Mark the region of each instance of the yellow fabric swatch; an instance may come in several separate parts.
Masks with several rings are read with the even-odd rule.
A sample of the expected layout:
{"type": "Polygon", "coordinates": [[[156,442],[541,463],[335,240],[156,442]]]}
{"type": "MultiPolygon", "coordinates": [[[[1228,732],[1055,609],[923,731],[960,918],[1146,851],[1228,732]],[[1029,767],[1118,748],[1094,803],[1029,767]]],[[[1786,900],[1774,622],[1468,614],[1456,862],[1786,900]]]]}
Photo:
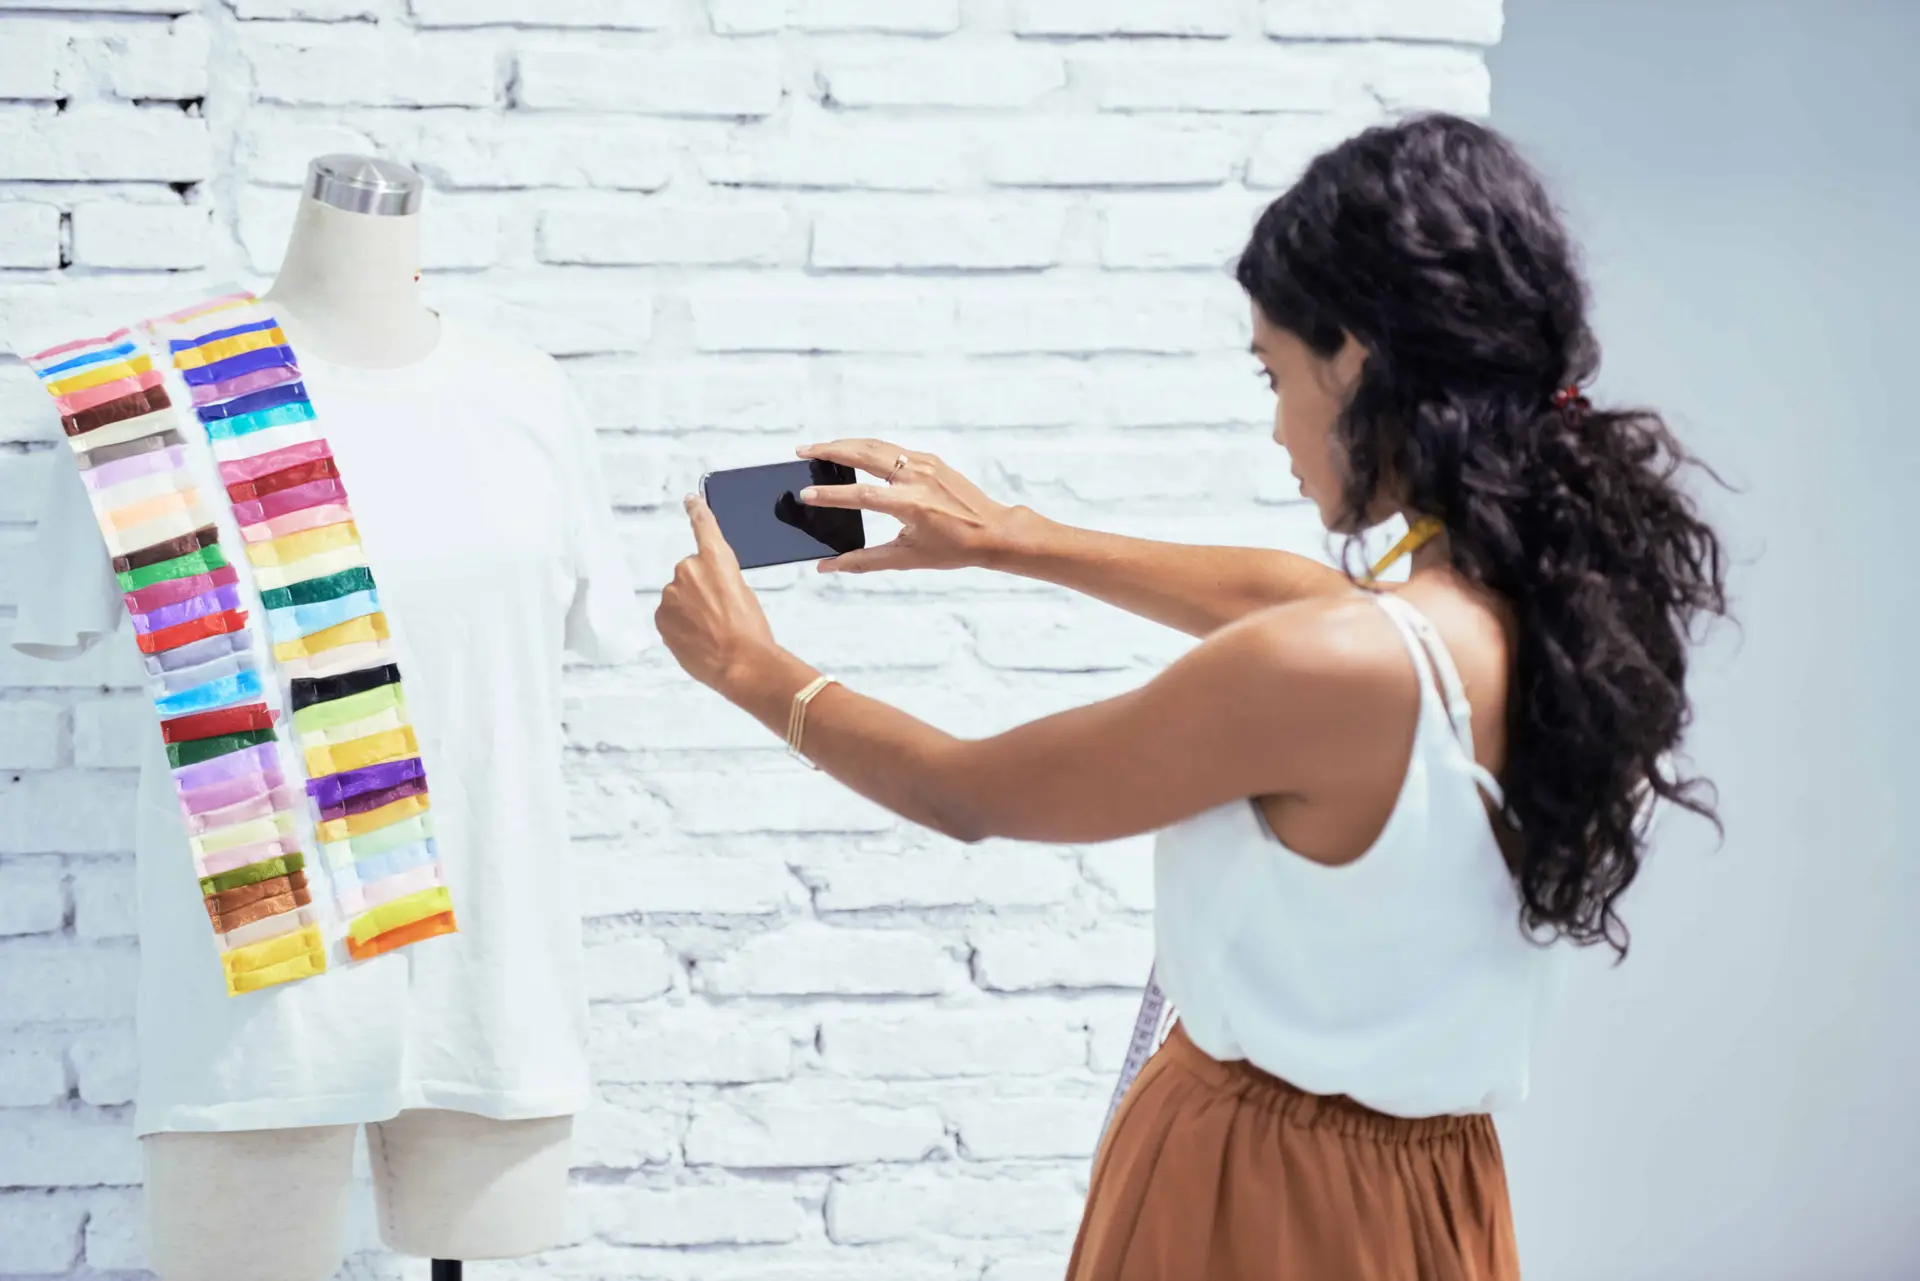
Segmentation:
{"type": "Polygon", "coordinates": [[[323,822],[317,825],[318,841],[329,842],[344,840],[370,833],[426,812],[430,807],[428,793],[418,793],[404,797],[378,808],[323,822]]]}
{"type": "Polygon", "coordinates": [[[368,567],[364,550],[356,543],[316,553],[299,560],[268,565],[257,565],[254,576],[256,585],[261,591],[285,587],[312,579],[330,576],[348,569],[368,567]]]}
{"type": "Polygon", "coordinates": [[[313,749],[305,753],[308,775],[315,778],[418,755],[419,749],[413,728],[409,726],[399,730],[390,731],[338,745],[313,749]]]}
{"type": "Polygon", "coordinates": [[[283,663],[300,658],[304,658],[343,646],[388,639],[390,635],[386,618],[382,611],[350,620],[294,640],[275,644],[272,649],[276,660],[283,663]]]}
{"type": "Polygon", "coordinates": [[[46,384],[48,392],[55,397],[61,397],[124,379],[137,378],[152,371],[152,361],[146,354],[137,354],[132,357],[89,369],[63,380],[46,384]]]}
{"type": "Polygon", "coordinates": [[[310,926],[298,931],[222,953],[222,962],[228,973],[232,974],[265,968],[308,952],[325,950],[320,927],[310,926]]]}
{"type": "Polygon", "coordinates": [[[358,544],[357,528],[353,522],[347,521],[293,534],[280,538],[247,544],[246,551],[250,562],[256,565],[284,565],[319,554],[358,544]]]}
{"type": "Polygon", "coordinates": [[[279,963],[254,970],[227,974],[227,987],[230,995],[237,995],[324,973],[327,968],[325,952],[313,952],[300,955],[279,963]]]}
{"type": "Polygon", "coordinates": [[[174,363],[179,369],[197,368],[252,351],[285,345],[287,341],[282,330],[277,326],[269,330],[252,332],[204,344],[195,348],[174,353],[174,363]]]}
{"type": "Polygon", "coordinates": [[[349,935],[357,941],[365,942],[378,935],[432,915],[452,910],[450,891],[446,886],[437,886],[432,889],[414,893],[378,906],[355,918],[349,925],[349,935]]]}

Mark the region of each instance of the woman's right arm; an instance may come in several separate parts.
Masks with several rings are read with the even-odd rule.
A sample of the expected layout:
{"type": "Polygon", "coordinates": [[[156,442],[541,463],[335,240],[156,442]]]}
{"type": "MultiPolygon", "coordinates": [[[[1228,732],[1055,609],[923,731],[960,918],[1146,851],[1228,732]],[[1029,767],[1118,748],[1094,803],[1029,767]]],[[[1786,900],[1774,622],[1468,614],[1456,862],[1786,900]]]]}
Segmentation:
{"type": "Polygon", "coordinates": [[[1271,549],[1184,545],[1133,538],[1061,525],[1024,508],[994,503],[974,484],[935,457],[874,440],[846,440],[802,449],[801,457],[843,463],[893,483],[818,487],[800,495],[807,504],[877,511],[900,520],[904,529],[892,542],[820,563],[823,572],[868,572],[881,569],[987,567],[1072,589],[1191,635],[1203,636],[1262,608],[1353,590],[1342,572],[1302,556],[1271,549]]]}

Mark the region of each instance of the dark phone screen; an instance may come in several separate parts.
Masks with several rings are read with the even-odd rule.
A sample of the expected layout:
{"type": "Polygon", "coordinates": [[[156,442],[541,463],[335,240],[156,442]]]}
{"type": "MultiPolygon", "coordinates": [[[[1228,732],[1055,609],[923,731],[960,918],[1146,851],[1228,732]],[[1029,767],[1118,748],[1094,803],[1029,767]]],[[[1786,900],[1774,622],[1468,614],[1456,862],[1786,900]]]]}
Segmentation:
{"type": "Polygon", "coordinates": [[[795,493],[804,487],[853,484],[856,478],[853,468],[814,459],[714,472],[704,480],[704,496],[743,569],[818,559],[864,548],[865,538],[862,513],[856,510],[804,507],[795,493]]]}

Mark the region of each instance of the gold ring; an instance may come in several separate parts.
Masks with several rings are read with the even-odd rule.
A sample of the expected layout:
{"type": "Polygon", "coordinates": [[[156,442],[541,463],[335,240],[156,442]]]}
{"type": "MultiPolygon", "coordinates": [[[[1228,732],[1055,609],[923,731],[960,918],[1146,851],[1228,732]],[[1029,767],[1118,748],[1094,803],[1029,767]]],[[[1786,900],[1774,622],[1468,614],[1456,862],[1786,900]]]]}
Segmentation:
{"type": "Polygon", "coordinates": [[[896,458],[892,469],[886,479],[886,483],[892,484],[903,469],[909,464],[910,460],[907,454],[903,453],[896,458]]]}

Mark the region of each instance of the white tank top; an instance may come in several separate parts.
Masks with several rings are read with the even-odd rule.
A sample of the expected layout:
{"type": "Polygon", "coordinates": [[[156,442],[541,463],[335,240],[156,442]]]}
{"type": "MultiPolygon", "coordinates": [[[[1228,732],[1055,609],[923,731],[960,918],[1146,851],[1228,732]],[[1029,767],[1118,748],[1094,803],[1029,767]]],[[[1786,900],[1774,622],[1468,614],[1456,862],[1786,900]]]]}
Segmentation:
{"type": "Polygon", "coordinates": [[[1419,676],[1421,695],[1414,742],[1397,802],[1375,844],[1357,861],[1337,867],[1316,863],[1279,845],[1253,801],[1240,800],[1179,823],[1159,834],[1155,853],[1157,970],[1159,981],[1192,1042],[1216,1060],[1244,1060],[1310,1093],[1347,1095],[1383,1113],[1411,1117],[1491,1111],[1516,1104],[1526,1095],[1532,1041],[1558,996],[1568,948],[1536,946],[1520,930],[1518,891],[1500,852],[1480,792],[1499,798],[1498,783],[1474,761],[1469,704],[1446,647],[1425,617],[1397,596],[1375,596],[1402,633],[1419,676]]]}

